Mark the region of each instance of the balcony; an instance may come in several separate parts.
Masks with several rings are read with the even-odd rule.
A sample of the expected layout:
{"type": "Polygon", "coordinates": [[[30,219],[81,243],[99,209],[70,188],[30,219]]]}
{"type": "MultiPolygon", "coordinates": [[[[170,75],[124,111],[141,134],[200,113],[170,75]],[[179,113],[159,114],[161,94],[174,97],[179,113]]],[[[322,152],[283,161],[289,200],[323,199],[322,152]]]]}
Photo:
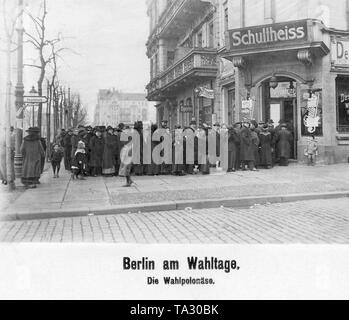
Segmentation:
{"type": "Polygon", "coordinates": [[[217,49],[193,48],[189,53],[166,70],[154,78],[147,86],[148,94],[148,100],[153,101],[159,101],[165,99],[172,89],[185,85],[191,81],[194,83],[201,79],[212,79],[216,77],[218,69],[217,60],[217,49]]]}
{"type": "Polygon", "coordinates": [[[195,21],[199,15],[209,8],[215,8],[211,4],[210,0],[173,0],[169,2],[167,7],[160,17],[157,26],[153,30],[150,35],[147,45],[150,46],[158,37],[171,38],[175,38],[184,34],[186,30],[191,29],[193,21],[195,21]]]}

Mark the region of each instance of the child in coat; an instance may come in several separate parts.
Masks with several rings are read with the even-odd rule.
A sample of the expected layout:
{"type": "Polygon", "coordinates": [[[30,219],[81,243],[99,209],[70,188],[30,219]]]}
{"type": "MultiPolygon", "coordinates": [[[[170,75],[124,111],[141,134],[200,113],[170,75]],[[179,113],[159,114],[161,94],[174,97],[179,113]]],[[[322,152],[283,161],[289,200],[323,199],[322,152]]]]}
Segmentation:
{"type": "Polygon", "coordinates": [[[51,163],[54,175],[54,178],[59,178],[59,175],[61,162],[63,158],[63,152],[59,146],[58,144],[55,144],[53,149],[51,153],[51,163]]]}
{"type": "Polygon", "coordinates": [[[85,148],[85,144],[83,141],[79,141],[78,144],[77,149],[75,152],[73,160],[71,170],[72,168],[72,180],[76,179],[85,180],[84,175],[85,177],[87,162],[87,154],[85,148]]]}
{"type": "Polygon", "coordinates": [[[316,157],[318,154],[318,144],[316,140],[314,135],[308,140],[308,144],[305,150],[305,156],[309,157],[308,158],[308,165],[310,165],[314,166],[316,163],[316,157]]]}

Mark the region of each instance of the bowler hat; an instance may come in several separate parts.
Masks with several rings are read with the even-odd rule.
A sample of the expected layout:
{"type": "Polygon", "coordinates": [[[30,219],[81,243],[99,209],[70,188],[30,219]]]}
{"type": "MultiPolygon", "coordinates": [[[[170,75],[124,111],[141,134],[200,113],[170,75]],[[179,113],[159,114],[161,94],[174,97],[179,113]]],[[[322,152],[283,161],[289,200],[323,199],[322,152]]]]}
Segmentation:
{"type": "Polygon", "coordinates": [[[26,132],[33,133],[40,133],[40,129],[37,127],[31,127],[27,129],[26,132]]]}

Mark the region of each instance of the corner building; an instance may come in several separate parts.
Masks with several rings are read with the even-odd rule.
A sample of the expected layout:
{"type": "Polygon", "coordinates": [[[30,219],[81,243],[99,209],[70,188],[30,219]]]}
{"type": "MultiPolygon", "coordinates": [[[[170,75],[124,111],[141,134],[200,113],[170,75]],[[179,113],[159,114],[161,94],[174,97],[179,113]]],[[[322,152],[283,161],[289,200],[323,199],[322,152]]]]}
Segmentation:
{"type": "Polygon", "coordinates": [[[148,43],[148,55],[151,60],[151,80],[148,86],[148,99],[158,102],[158,120],[167,119],[172,124],[186,125],[189,118],[193,117],[200,122],[218,121],[229,125],[246,118],[261,121],[273,120],[277,127],[279,121],[286,122],[294,135],[293,158],[300,162],[305,161],[304,150],[310,135],[315,135],[319,145],[318,162],[328,164],[348,161],[349,149],[349,0],[293,0],[231,0],[201,1],[197,0],[159,1],[148,1],[152,31],[148,43]],[[207,99],[198,96],[194,90],[202,85],[214,91],[214,99],[207,99]],[[205,55],[211,55],[211,59],[201,58],[205,55]],[[192,115],[181,112],[193,110],[192,115]],[[182,57],[177,52],[186,52],[182,57]],[[192,56],[192,65],[187,61],[192,56]],[[191,104],[192,108],[185,108],[191,104]]]}

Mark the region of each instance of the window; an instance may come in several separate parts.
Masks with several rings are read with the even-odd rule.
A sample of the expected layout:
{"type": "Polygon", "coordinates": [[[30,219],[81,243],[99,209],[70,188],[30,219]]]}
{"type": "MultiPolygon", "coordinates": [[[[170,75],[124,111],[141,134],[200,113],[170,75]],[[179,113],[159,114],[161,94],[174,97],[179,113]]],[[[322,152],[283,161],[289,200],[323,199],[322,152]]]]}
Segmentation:
{"type": "Polygon", "coordinates": [[[336,81],[337,95],[337,129],[339,133],[349,133],[349,77],[338,77],[336,81]]]}
{"type": "Polygon", "coordinates": [[[157,76],[158,72],[158,66],[159,68],[158,63],[158,54],[155,55],[154,68],[154,76],[157,76]]]}
{"type": "Polygon", "coordinates": [[[212,21],[209,25],[209,47],[212,48],[214,47],[214,25],[212,21]]]}
{"type": "Polygon", "coordinates": [[[167,54],[167,67],[169,67],[174,63],[175,53],[174,51],[168,51],[167,54]]]}
{"type": "Polygon", "coordinates": [[[241,2],[241,26],[242,28],[246,26],[245,20],[246,14],[246,1],[244,0],[240,0],[241,2]]]}
{"type": "Polygon", "coordinates": [[[203,37],[202,32],[199,32],[197,35],[197,47],[201,48],[202,47],[203,37]]]}

